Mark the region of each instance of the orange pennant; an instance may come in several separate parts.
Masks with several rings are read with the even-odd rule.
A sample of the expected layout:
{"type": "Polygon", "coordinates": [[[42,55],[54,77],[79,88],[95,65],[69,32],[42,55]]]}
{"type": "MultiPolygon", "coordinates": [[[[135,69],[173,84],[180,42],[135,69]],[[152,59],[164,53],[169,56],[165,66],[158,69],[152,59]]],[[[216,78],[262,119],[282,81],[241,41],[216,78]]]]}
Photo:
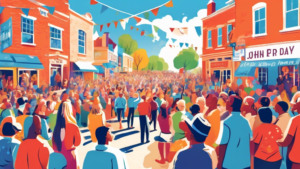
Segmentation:
{"type": "Polygon", "coordinates": [[[100,25],[100,33],[102,31],[103,27],[103,25],[100,25]]]}
{"type": "Polygon", "coordinates": [[[142,19],[141,18],[134,16],[134,17],[138,24],[142,19]]]}
{"type": "Polygon", "coordinates": [[[145,33],[145,31],[141,31],[141,35],[142,37],[145,33]]]}
{"type": "Polygon", "coordinates": [[[173,3],[172,0],[171,0],[166,4],[164,5],[167,7],[173,7],[173,3]]]}
{"type": "Polygon", "coordinates": [[[159,8],[156,8],[150,11],[152,12],[155,16],[157,16],[159,8]]]}
{"type": "Polygon", "coordinates": [[[139,29],[140,28],[136,28],[137,32],[139,29]]]}
{"type": "Polygon", "coordinates": [[[172,49],[172,45],[168,45],[171,47],[172,49]]]}
{"type": "Polygon", "coordinates": [[[90,4],[93,5],[95,5],[99,3],[95,0],[90,0],[90,4]]]}
{"type": "Polygon", "coordinates": [[[131,30],[135,27],[131,26],[131,30]]]}
{"type": "Polygon", "coordinates": [[[175,28],[170,28],[171,32],[173,32],[175,28]]]}
{"type": "Polygon", "coordinates": [[[107,27],[109,28],[110,24],[111,23],[107,23],[107,27]]]}
{"type": "Polygon", "coordinates": [[[115,27],[116,28],[117,28],[118,22],[117,20],[115,23],[114,21],[115,27]]]}

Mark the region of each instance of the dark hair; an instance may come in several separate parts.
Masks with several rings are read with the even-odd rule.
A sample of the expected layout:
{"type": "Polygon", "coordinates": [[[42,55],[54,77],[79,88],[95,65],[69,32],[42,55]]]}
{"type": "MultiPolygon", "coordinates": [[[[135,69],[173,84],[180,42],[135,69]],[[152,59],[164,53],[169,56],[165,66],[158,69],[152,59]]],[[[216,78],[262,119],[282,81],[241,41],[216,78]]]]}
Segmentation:
{"type": "Polygon", "coordinates": [[[51,102],[49,101],[48,101],[47,100],[46,105],[49,109],[48,104],[49,106],[51,102]]]}
{"type": "Polygon", "coordinates": [[[62,147],[62,143],[60,135],[61,135],[61,130],[62,128],[66,128],[66,125],[64,115],[62,109],[63,105],[63,101],[59,106],[57,114],[56,123],[53,134],[53,139],[56,146],[59,152],[60,150],[61,152],[62,147]]]}
{"type": "Polygon", "coordinates": [[[2,130],[3,135],[6,136],[14,136],[16,133],[14,129],[14,127],[10,122],[9,124],[8,122],[4,124],[2,130]]]}
{"type": "Polygon", "coordinates": [[[242,103],[242,100],[240,98],[236,97],[234,97],[234,103],[233,101],[232,107],[233,109],[231,110],[238,112],[240,112],[241,107],[242,103]]]}
{"type": "Polygon", "coordinates": [[[106,139],[107,133],[109,129],[110,128],[104,127],[106,126],[102,126],[98,128],[97,128],[95,133],[96,135],[97,141],[98,139],[98,144],[104,144],[106,143],[106,139]]]}
{"type": "Polygon", "coordinates": [[[200,109],[200,106],[196,104],[192,105],[190,108],[190,112],[191,110],[192,115],[194,115],[198,113],[199,113],[200,109]]]}
{"type": "Polygon", "coordinates": [[[277,104],[281,107],[284,112],[288,112],[287,111],[289,107],[287,103],[283,101],[279,101],[277,104]]]}
{"type": "Polygon", "coordinates": [[[262,108],[258,110],[258,112],[260,119],[263,123],[271,123],[272,121],[272,112],[270,108],[262,108]]]}
{"type": "Polygon", "coordinates": [[[56,96],[57,94],[58,93],[54,92],[51,97],[52,97],[53,100],[53,96],[56,96]]]}
{"type": "Polygon", "coordinates": [[[165,107],[160,107],[160,110],[162,111],[160,111],[163,118],[165,119],[167,116],[167,112],[165,107]]]}
{"type": "Polygon", "coordinates": [[[270,104],[270,99],[267,97],[262,97],[260,101],[260,102],[263,108],[264,107],[268,107],[270,104]]]}

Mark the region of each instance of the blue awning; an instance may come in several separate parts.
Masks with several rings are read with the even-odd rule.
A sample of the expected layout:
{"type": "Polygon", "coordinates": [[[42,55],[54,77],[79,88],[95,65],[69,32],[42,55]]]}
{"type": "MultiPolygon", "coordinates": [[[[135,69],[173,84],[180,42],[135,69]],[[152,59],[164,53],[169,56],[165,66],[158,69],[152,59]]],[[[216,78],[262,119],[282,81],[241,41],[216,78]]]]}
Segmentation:
{"type": "Polygon", "coordinates": [[[73,71],[86,72],[95,72],[97,73],[98,71],[96,67],[92,65],[92,62],[85,62],[79,61],[74,63],[73,64],[73,71]]]}
{"type": "Polygon", "coordinates": [[[0,53],[0,67],[16,67],[21,68],[38,69],[44,69],[44,67],[40,61],[38,57],[34,56],[18,54],[0,53]]]}
{"type": "Polygon", "coordinates": [[[102,74],[106,73],[105,72],[105,69],[101,66],[95,66],[98,71],[97,73],[102,74]]]}
{"type": "Polygon", "coordinates": [[[296,58],[298,59],[284,59],[276,60],[258,61],[241,61],[241,63],[237,70],[235,72],[235,76],[237,77],[254,76],[255,72],[255,69],[258,67],[263,67],[267,68],[270,67],[287,66],[292,66],[299,65],[300,61],[300,58],[296,58]]]}
{"type": "Polygon", "coordinates": [[[117,63],[112,61],[109,61],[109,63],[103,63],[103,66],[108,69],[117,67],[117,63]]]}

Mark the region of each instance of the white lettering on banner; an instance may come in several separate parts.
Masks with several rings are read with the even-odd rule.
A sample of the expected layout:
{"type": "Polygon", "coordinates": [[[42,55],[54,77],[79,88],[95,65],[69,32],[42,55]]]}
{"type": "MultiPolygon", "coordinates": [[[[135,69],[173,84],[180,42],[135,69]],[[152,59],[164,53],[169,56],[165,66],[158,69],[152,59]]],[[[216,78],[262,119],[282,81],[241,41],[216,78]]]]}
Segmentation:
{"type": "Polygon", "coordinates": [[[246,61],[250,61],[267,60],[280,59],[284,59],[299,58],[300,54],[300,43],[291,43],[287,44],[273,45],[268,46],[252,48],[247,48],[246,53],[246,61]]]}
{"type": "Polygon", "coordinates": [[[278,60],[280,61],[274,61],[272,62],[268,61],[252,62],[246,62],[248,61],[241,63],[240,67],[268,67],[283,66],[295,65],[299,64],[299,61],[282,61],[278,60]]]}
{"type": "Polygon", "coordinates": [[[109,51],[108,56],[109,54],[108,59],[110,61],[117,62],[117,57],[113,52],[109,51]]]}

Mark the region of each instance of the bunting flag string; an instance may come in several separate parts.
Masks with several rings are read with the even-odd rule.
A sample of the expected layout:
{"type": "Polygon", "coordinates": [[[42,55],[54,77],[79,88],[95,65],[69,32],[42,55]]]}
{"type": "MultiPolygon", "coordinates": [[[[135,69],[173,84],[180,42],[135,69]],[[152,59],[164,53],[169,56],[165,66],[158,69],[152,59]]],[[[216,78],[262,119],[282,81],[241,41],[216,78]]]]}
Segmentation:
{"type": "Polygon", "coordinates": [[[111,23],[107,23],[107,27],[109,28],[111,23]]]}
{"type": "Polygon", "coordinates": [[[199,47],[195,47],[195,51],[197,51],[197,48],[199,47]]]}
{"type": "Polygon", "coordinates": [[[103,25],[100,25],[100,33],[102,31],[103,27],[103,25]]]}
{"type": "Polygon", "coordinates": [[[142,37],[145,33],[144,29],[142,32],[141,30],[141,35],[142,37]]]}
{"type": "Polygon", "coordinates": [[[195,29],[199,37],[201,36],[201,27],[199,26],[197,27],[195,27],[195,29]]]}
{"type": "Polygon", "coordinates": [[[185,43],[180,43],[180,47],[182,48],[184,44],[185,43]]]}
{"type": "Polygon", "coordinates": [[[27,17],[29,13],[29,8],[21,8],[22,11],[27,17]]]}
{"type": "Polygon", "coordinates": [[[172,39],[174,38],[171,39],[174,45],[175,41],[176,43],[176,39],[172,39]]]}
{"type": "Polygon", "coordinates": [[[107,6],[103,5],[102,6],[100,14],[101,12],[101,14],[107,10],[109,8],[107,6]]]}
{"type": "Polygon", "coordinates": [[[173,7],[173,3],[172,0],[171,0],[166,4],[164,5],[167,7],[173,7]]]}
{"type": "Polygon", "coordinates": [[[149,12],[147,12],[143,14],[145,18],[145,19],[149,20],[149,12]]]}
{"type": "Polygon", "coordinates": [[[95,0],[90,0],[90,5],[95,5],[99,3],[95,0]]]}
{"type": "Polygon", "coordinates": [[[131,30],[135,27],[131,26],[131,30]]]}
{"type": "Polygon", "coordinates": [[[171,47],[172,49],[172,45],[168,45],[171,47]]]}
{"type": "Polygon", "coordinates": [[[47,9],[48,9],[49,12],[52,16],[54,14],[55,8],[56,7],[52,7],[44,5],[43,7],[47,9]]]}
{"type": "Polygon", "coordinates": [[[159,27],[155,26],[154,27],[155,32],[157,32],[159,29],[159,27]]]}
{"type": "Polygon", "coordinates": [[[159,8],[156,8],[150,11],[152,12],[155,16],[157,16],[159,8]]]}
{"type": "Polygon", "coordinates": [[[173,32],[175,28],[170,28],[171,32],[173,32]]]}
{"type": "Polygon", "coordinates": [[[140,28],[136,28],[137,32],[139,29],[140,28]]]}
{"type": "MultiPolygon", "coordinates": [[[[5,8],[17,9],[21,9],[22,12],[27,16],[28,16],[30,10],[34,9],[38,9],[39,11],[39,8],[24,8],[20,7],[6,6],[0,6],[0,15],[5,8]]],[[[37,1],[32,0],[28,0],[36,4],[37,5],[47,9],[51,15],[53,15],[55,10],[55,7],[52,7],[44,5],[40,5],[35,2],[37,1]]]]}
{"type": "Polygon", "coordinates": [[[134,16],[134,18],[138,24],[142,19],[141,18],[134,16]]]}
{"type": "Polygon", "coordinates": [[[114,24],[115,24],[115,28],[117,28],[118,22],[119,21],[115,21],[114,24]]]}
{"type": "Polygon", "coordinates": [[[187,43],[184,44],[186,45],[184,46],[189,47],[189,44],[187,43]]]}

